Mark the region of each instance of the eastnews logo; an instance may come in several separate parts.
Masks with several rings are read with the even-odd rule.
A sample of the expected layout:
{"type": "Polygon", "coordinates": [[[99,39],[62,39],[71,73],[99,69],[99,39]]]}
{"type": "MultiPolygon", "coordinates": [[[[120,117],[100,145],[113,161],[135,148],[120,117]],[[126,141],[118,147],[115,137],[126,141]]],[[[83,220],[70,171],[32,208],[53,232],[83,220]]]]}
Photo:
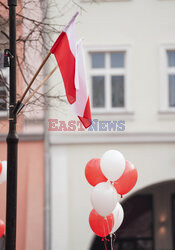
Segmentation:
{"type": "Polygon", "coordinates": [[[48,131],[93,131],[110,132],[114,131],[117,132],[121,132],[125,131],[125,122],[124,120],[114,121],[101,121],[97,119],[93,119],[92,122],[91,126],[87,129],[86,130],[80,121],[71,120],[66,122],[64,121],[60,121],[57,119],[48,119],[48,131]]]}

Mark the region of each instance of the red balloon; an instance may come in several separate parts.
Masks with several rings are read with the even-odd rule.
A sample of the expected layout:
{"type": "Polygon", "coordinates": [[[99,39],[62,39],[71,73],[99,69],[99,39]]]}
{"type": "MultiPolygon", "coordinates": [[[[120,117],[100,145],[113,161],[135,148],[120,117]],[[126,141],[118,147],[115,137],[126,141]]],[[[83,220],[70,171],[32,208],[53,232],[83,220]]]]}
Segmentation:
{"type": "Polygon", "coordinates": [[[119,193],[121,195],[127,194],[135,185],[137,181],[138,175],[137,170],[133,164],[131,162],[127,161],[126,162],[125,169],[123,174],[122,175],[118,180],[114,182],[114,186],[116,189],[117,193],[119,193]]]}
{"type": "Polygon", "coordinates": [[[0,221],[0,238],[5,235],[5,225],[3,221],[1,219],[0,221]]]}
{"type": "Polygon", "coordinates": [[[91,159],[86,165],[85,172],[85,176],[90,185],[95,186],[99,183],[104,182],[108,181],[107,180],[107,179],[103,174],[100,167],[100,159],[98,158],[93,158],[95,159],[91,159]]]}
{"type": "Polygon", "coordinates": [[[107,218],[100,216],[93,208],[89,216],[89,223],[92,230],[95,234],[101,237],[106,237],[111,231],[114,225],[114,218],[112,212],[109,216],[105,217],[107,218]]]}
{"type": "Polygon", "coordinates": [[[2,162],[0,160],[0,175],[2,171],[2,162]]]}

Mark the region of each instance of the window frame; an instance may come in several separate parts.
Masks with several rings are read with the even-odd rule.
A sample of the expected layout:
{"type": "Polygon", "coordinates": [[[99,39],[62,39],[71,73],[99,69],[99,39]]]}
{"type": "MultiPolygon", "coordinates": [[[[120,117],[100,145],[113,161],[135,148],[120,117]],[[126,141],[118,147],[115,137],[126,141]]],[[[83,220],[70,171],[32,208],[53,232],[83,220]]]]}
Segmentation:
{"type": "Polygon", "coordinates": [[[92,104],[92,76],[104,76],[105,80],[105,95],[106,104],[104,108],[94,108],[92,105],[92,113],[95,114],[101,114],[106,113],[104,114],[112,113],[110,114],[121,113],[127,113],[132,112],[131,109],[129,97],[129,89],[130,83],[129,76],[130,54],[131,46],[127,45],[123,45],[125,46],[87,46],[86,48],[86,52],[88,71],[88,78],[90,93],[90,99],[92,104]],[[111,84],[110,77],[113,75],[120,75],[124,76],[124,100],[125,106],[123,107],[112,107],[111,100],[112,102],[111,89],[111,84]],[[110,65],[110,53],[112,52],[116,53],[119,52],[124,52],[125,54],[125,63],[124,68],[111,68],[110,65]],[[96,53],[94,52],[100,53],[100,52],[105,54],[105,61],[106,63],[105,68],[100,68],[92,69],[91,64],[91,53],[96,53]],[[106,86],[110,86],[107,88],[106,86]]]}
{"type": "MultiPolygon", "coordinates": [[[[6,79],[9,84],[9,68],[1,68],[0,70],[1,70],[0,74],[2,71],[2,74],[6,79]]],[[[0,110],[0,118],[3,117],[7,117],[8,113],[8,106],[6,110],[0,110]]],[[[8,97],[8,92],[7,94],[7,99],[8,97]]]]}
{"type": "Polygon", "coordinates": [[[175,67],[169,67],[168,64],[168,57],[167,52],[173,50],[171,51],[175,51],[175,44],[171,44],[167,45],[160,45],[160,113],[175,113],[175,107],[173,107],[169,106],[169,74],[175,74],[175,67]]]}

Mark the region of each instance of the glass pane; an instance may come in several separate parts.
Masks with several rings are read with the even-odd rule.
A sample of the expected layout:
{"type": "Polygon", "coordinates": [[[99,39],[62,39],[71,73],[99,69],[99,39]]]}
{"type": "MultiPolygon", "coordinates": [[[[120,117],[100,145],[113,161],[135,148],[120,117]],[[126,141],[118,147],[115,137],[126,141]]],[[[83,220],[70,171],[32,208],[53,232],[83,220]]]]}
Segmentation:
{"type": "Polygon", "coordinates": [[[175,51],[170,51],[166,52],[168,53],[168,66],[171,67],[175,67],[175,51]]]}
{"type": "Polygon", "coordinates": [[[105,98],[104,81],[104,76],[94,76],[93,78],[92,76],[93,96],[93,106],[94,108],[103,107],[105,106],[105,98]]]}
{"type": "Polygon", "coordinates": [[[112,84],[112,107],[124,107],[124,76],[112,76],[111,82],[112,84]]]}
{"type": "Polygon", "coordinates": [[[92,62],[91,60],[92,66],[92,68],[104,68],[105,66],[105,54],[103,53],[93,53],[91,54],[91,58],[92,62]]]}
{"type": "Polygon", "coordinates": [[[5,90],[1,90],[0,88],[0,98],[4,98],[5,97],[6,99],[6,91],[5,90]]]}
{"type": "Polygon", "coordinates": [[[153,244],[152,240],[138,240],[137,243],[137,249],[142,250],[152,250],[153,248],[153,244]]]}
{"type": "Polygon", "coordinates": [[[150,195],[135,195],[129,199],[123,204],[124,212],[125,215],[123,223],[117,232],[119,239],[122,238],[126,239],[128,238],[132,238],[138,241],[142,238],[142,239],[147,238],[151,238],[149,239],[150,241],[153,235],[153,225],[152,196],[150,195]]]}
{"type": "Polygon", "coordinates": [[[0,111],[5,110],[6,110],[6,101],[7,93],[5,89],[4,85],[2,81],[2,79],[0,79],[0,111]]]}
{"type": "Polygon", "coordinates": [[[175,107],[175,76],[174,74],[170,74],[172,75],[169,75],[169,106],[171,107],[175,107]]]}
{"type": "Polygon", "coordinates": [[[0,111],[5,111],[6,109],[6,103],[4,102],[2,103],[0,103],[0,111]]]}
{"type": "Polygon", "coordinates": [[[113,68],[120,68],[124,67],[124,54],[126,53],[122,52],[117,52],[119,53],[112,53],[110,54],[111,66],[113,68]]]}

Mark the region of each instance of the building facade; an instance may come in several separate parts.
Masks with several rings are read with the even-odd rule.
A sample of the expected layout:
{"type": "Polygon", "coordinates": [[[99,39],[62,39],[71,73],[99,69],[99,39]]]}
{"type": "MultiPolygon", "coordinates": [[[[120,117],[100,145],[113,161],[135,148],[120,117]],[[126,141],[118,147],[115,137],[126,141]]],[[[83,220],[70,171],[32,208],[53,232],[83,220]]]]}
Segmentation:
{"type": "MultiPolygon", "coordinates": [[[[127,159],[131,160],[137,168],[139,177],[137,184],[129,196],[124,197],[123,204],[126,208],[132,203],[139,209],[140,204],[139,199],[145,198],[148,209],[141,207],[140,217],[136,216],[136,224],[128,220],[128,234],[123,236],[126,244],[128,238],[132,238],[134,243],[122,245],[120,249],[135,249],[132,244],[142,245],[142,249],[171,250],[175,248],[174,241],[174,202],[175,158],[174,154],[175,146],[175,35],[173,31],[175,27],[174,11],[175,1],[169,0],[151,0],[87,1],[83,0],[77,3],[85,10],[80,10],[80,14],[77,20],[77,39],[82,37],[84,42],[93,120],[92,128],[83,131],[77,123],[76,131],[49,131],[48,143],[50,155],[51,191],[51,250],[60,249],[64,250],[91,249],[93,245],[94,236],[88,224],[88,217],[92,207],[90,203],[90,187],[85,180],[84,171],[86,163],[92,158],[101,157],[106,150],[113,149],[121,151],[127,159]],[[133,236],[130,229],[132,224],[135,229],[140,221],[144,224],[151,208],[150,224],[152,229],[143,229],[143,236],[140,228],[133,236]],[[150,232],[144,235],[145,230],[150,232]]],[[[68,104],[60,101],[54,101],[46,118],[49,128],[51,120],[56,119],[59,127],[62,121],[67,124],[70,120],[79,121],[71,112],[68,104]]],[[[61,78],[57,73],[50,80],[49,84],[57,82],[59,86],[53,89],[53,94],[65,95],[61,78]]],[[[71,8],[67,8],[66,15],[54,21],[62,24],[67,22],[79,7],[72,4],[71,8]]],[[[59,6],[65,4],[65,0],[59,6]]],[[[57,62],[53,59],[53,65],[57,62]]]]}
{"type": "MultiPolygon", "coordinates": [[[[45,164],[44,157],[44,113],[40,111],[38,112],[29,112],[23,113],[18,116],[17,129],[17,134],[19,135],[18,158],[18,170],[17,211],[17,238],[16,249],[21,250],[27,249],[44,250],[44,216],[45,212],[44,199],[44,168],[45,164]]],[[[4,68],[2,64],[0,67],[0,161],[7,160],[7,150],[6,139],[8,132],[8,109],[9,87],[9,67],[4,68]]],[[[0,219],[5,222],[6,218],[6,183],[0,184],[0,219]]],[[[1,28],[7,35],[9,31],[8,24],[8,7],[6,10],[1,4],[0,9],[0,24],[1,28]]],[[[26,87],[19,67],[17,66],[17,98],[18,100],[26,87]]],[[[22,73],[26,74],[22,60],[23,50],[21,44],[18,43],[17,50],[18,62],[16,65],[21,65],[22,73]]],[[[8,49],[9,47],[7,39],[1,32],[0,37],[0,52],[3,57],[3,49],[8,49]]],[[[20,18],[17,15],[17,37],[21,38],[25,31],[25,29],[22,25],[20,18]]],[[[20,0],[17,7],[17,13],[25,15],[21,10],[22,8],[20,0]]],[[[37,63],[40,63],[40,58],[36,58],[35,54],[36,64],[32,63],[32,65],[38,67],[37,63]]],[[[1,240],[0,249],[4,249],[2,238],[1,240]]],[[[33,76],[30,75],[28,79],[29,79],[33,76]]]]}

